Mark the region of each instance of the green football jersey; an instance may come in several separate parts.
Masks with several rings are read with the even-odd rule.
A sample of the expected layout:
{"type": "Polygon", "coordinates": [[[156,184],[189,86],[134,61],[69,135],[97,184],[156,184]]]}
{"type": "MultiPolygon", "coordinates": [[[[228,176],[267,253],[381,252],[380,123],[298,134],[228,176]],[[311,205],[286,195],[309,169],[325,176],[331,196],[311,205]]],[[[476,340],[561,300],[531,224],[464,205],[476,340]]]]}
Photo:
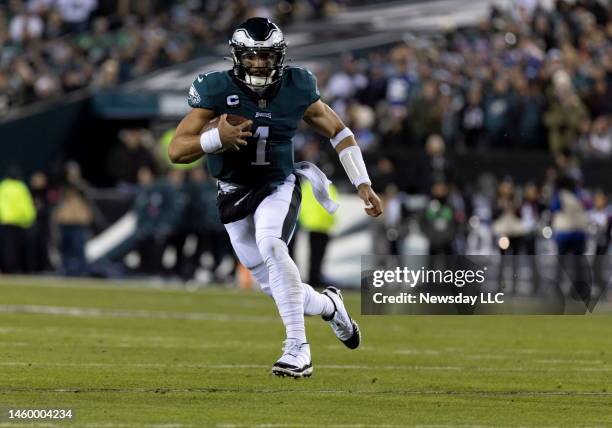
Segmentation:
{"type": "Polygon", "coordinates": [[[207,154],[208,169],[212,176],[227,182],[254,187],[264,183],[279,184],[294,171],[294,151],[292,139],[306,109],[320,98],[315,77],[310,71],[295,67],[286,67],[281,80],[271,94],[265,93],[263,98],[258,96],[232,77],[231,71],[211,72],[199,75],[190,88],[188,102],[191,107],[214,110],[216,115],[229,114],[239,115],[254,121],[251,130],[253,136],[247,139],[248,145],[243,147],[238,151],[230,151],[220,154],[207,154]]]}

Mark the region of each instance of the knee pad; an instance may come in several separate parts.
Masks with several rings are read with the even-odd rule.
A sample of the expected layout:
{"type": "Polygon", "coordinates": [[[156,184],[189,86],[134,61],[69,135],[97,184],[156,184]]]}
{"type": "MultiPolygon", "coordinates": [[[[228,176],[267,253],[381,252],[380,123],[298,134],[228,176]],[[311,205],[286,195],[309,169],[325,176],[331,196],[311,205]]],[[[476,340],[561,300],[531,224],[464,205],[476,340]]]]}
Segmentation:
{"type": "Polygon", "coordinates": [[[265,237],[258,241],[258,247],[261,255],[267,266],[269,263],[278,262],[285,260],[288,256],[288,248],[285,242],[279,238],[273,237],[265,237]]]}

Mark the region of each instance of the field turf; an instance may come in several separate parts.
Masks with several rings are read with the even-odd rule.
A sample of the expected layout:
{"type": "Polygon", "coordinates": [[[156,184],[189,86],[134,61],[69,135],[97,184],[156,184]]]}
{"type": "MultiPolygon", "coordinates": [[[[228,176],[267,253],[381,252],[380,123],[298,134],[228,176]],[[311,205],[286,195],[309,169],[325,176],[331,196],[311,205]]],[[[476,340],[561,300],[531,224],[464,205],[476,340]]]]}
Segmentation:
{"type": "Polygon", "coordinates": [[[612,315],[555,317],[497,316],[482,317],[358,316],[359,294],[346,293],[346,298],[362,328],[365,340],[361,349],[349,352],[335,339],[328,325],[317,318],[309,318],[307,327],[313,355],[314,375],[302,381],[269,376],[270,366],[280,354],[283,329],[271,299],[260,293],[215,287],[191,292],[181,287],[159,288],[145,284],[4,277],[0,283],[0,427],[19,425],[6,419],[8,408],[73,408],[72,422],[48,421],[31,426],[173,427],[194,426],[339,427],[390,426],[612,426],[612,315]]]}

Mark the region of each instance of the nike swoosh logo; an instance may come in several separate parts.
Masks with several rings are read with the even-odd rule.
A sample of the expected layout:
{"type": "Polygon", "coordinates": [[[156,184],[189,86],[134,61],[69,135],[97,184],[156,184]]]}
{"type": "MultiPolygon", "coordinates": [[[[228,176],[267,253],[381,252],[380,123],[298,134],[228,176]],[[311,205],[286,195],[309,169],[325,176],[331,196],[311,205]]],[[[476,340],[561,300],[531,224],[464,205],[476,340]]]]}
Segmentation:
{"type": "Polygon", "coordinates": [[[234,206],[238,206],[240,203],[241,202],[247,197],[248,197],[251,192],[250,191],[246,194],[236,202],[235,202],[234,206]]]}
{"type": "Polygon", "coordinates": [[[197,79],[199,83],[200,81],[200,84],[203,80],[204,79],[198,76],[197,79]]]}

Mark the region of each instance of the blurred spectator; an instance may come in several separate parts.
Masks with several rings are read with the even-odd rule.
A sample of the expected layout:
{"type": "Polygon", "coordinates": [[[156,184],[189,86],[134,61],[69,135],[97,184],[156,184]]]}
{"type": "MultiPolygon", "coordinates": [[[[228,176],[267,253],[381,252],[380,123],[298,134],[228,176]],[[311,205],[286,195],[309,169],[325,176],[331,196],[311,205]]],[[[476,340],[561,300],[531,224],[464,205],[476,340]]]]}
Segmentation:
{"type": "Polygon", "coordinates": [[[429,192],[434,183],[447,182],[454,182],[454,177],[451,168],[451,164],[446,153],[445,143],[441,136],[437,134],[433,134],[428,137],[425,145],[426,159],[422,164],[417,177],[414,178],[420,183],[418,187],[422,194],[429,192]]]}
{"type": "Polygon", "coordinates": [[[543,205],[540,201],[540,196],[538,187],[533,183],[528,183],[525,187],[523,201],[520,207],[520,217],[524,234],[523,242],[524,253],[528,255],[533,255],[537,254],[536,249],[536,242],[541,220],[541,216],[544,209],[543,205]]]}
{"type": "Polygon", "coordinates": [[[347,125],[353,130],[355,137],[363,151],[371,150],[374,146],[377,140],[375,135],[372,130],[375,119],[374,111],[368,105],[361,105],[354,103],[349,106],[347,113],[347,125]]]}
{"type": "MultiPolygon", "coordinates": [[[[329,214],[317,201],[314,195],[311,183],[306,181],[301,185],[302,195],[302,201],[299,216],[299,221],[301,226],[308,234],[310,253],[308,276],[308,283],[314,287],[323,287],[327,282],[322,273],[322,267],[327,247],[330,240],[330,235],[336,220],[334,216],[329,214]]],[[[336,187],[330,183],[329,189],[330,197],[337,202],[338,194],[336,187]]]]}
{"type": "Polygon", "coordinates": [[[378,158],[376,165],[370,168],[371,172],[373,185],[377,193],[383,194],[389,186],[397,186],[400,181],[400,175],[396,170],[395,165],[392,160],[387,157],[382,156],[378,158]]]}
{"type": "Polygon", "coordinates": [[[556,180],[560,178],[568,177],[574,180],[576,184],[582,183],[584,176],[578,159],[569,149],[565,149],[553,155],[556,169],[554,176],[550,178],[556,180]]]}
{"type": "Polygon", "coordinates": [[[482,103],[482,92],[480,86],[476,84],[469,89],[467,99],[467,103],[463,106],[459,112],[459,124],[464,144],[471,148],[477,147],[481,147],[484,141],[485,121],[485,114],[482,103]]]}
{"type": "Polygon", "coordinates": [[[43,21],[39,15],[33,13],[25,7],[21,7],[21,12],[11,18],[9,30],[11,40],[18,43],[25,42],[34,39],[39,39],[43,35],[44,27],[43,21]]]}
{"type": "Polygon", "coordinates": [[[98,7],[98,0],[55,0],[55,6],[60,16],[65,23],[68,31],[73,32],[81,32],[87,30],[87,22],[91,13],[98,7]]]}
{"type": "Polygon", "coordinates": [[[572,284],[571,292],[586,301],[590,296],[590,284],[582,280],[584,273],[582,256],[585,252],[588,222],[587,212],[588,204],[585,193],[580,189],[574,178],[567,176],[563,176],[558,180],[557,189],[551,202],[552,220],[552,227],[559,257],[556,282],[560,287],[562,283],[562,273],[566,272],[572,284]]]}
{"type": "Polygon", "coordinates": [[[583,254],[585,249],[587,225],[587,219],[586,210],[587,204],[584,192],[578,188],[576,181],[572,177],[566,176],[562,176],[557,185],[557,190],[553,196],[550,208],[553,214],[552,222],[552,226],[559,253],[560,254],[583,254]]]}
{"type": "Polygon", "coordinates": [[[370,68],[367,77],[367,84],[362,88],[357,91],[357,97],[360,103],[367,105],[372,108],[375,108],[379,103],[385,99],[387,91],[387,77],[384,68],[381,64],[375,63],[370,68]]]}
{"type": "Polygon", "coordinates": [[[556,152],[570,148],[572,144],[578,139],[581,122],[587,117],[587,112],[582,102],[575,92],[568,74],[563,71],[557,71],[553,76],[553,86],[549,95],[549,107],[544,116],[544,120],[549,130],[549,142],[551,151],[556,152]]]}
{"type": "Polygon", "coordinates": [[[515,83],[518,93],[518,98],[516,108],[516,115],[519,125],[516,136],[517,142],[522,149],[539,149],[546,148],[546,136],[542,118],[546,103],[546,99],[534,82],[529,82],[525,79],[518,79],[515,83]]]}
{"type": "Polygon", "coordinates": [[[168,239],[177,223],[181,219],[185,201],[164,178],[156,180],[151,169],[143,165],[137,170],[140,192],[135,202],[135,209],[137,217],[137,228],[135,236],[135,246],[140,256],[140,271],[145,274],[158,275],[162,273],[162,258],[168,239]]]}
{"type": "Polygon", "coordinates": [[[605,270],[607,266],[607,256],[611,240],[612,228],[612,209],[608,203],[607,195],[600,190],[594,196],[592,209],[588,212],[589,222],[589,229],[592,240],[593,248],[588,252],[596,255],[593,266],[593,273],[596,284],[603,290],[607,289],[608,283],[608,279],[605,274],[605,270]]]}
{"type": "Polygon", "coordinates": [[[609,158],[612,154],[612,120],[605,116],[600,116],[593,121],[589,126],[589,122],[584,123],[589,130],[580,138],[580,146],[579,148],[585,156],[609,158]]]}
{"type": "Polygon", "coordinates": [[[17,167],[11,167],[6,176],[0,183],[0,271],[8,273],[28,273],[27,252],[27,232],[32,226],[36,218],[36,212],[29,189],[21,179],[21,175],[17,167]]]}
{"type": "Polygon", "coordinates": [[[506,77],[499,77],[493,81],[493,89],[489,95],[485,98],[484,107],[484,120],[487,133],[487,139],[489,140],[491,147],[503,149],[507,149],[511,146],[513,133],[513,118],[516,109],[515,100],[510,91],[509,83],[506,77]]]}
{"type": "Polygon", "coordinates": [[[512,289],[508,286],[504,287],[509,292],[517,292],[518,266],[518,255],[523,243],[523,238],[525,234],[524,225],[519,216],[519,212],[515,195],[514,185],[510,179],[506,179],[499,184],[494,215],[493,230],[502,256],[508,255],[512,257],[502,257],[499,269],[499,276],[500,288],[505,284],[504,274],[504,270],[507,263],[511,264],[512,289]]]}
{"type": "Polygon", "coordinates": [[[85,251],[86,242],[90,235],[90,229],[94,219],[94,213],[87,196],[88,185],[81,176],[80,166],[74,162],[67,162],[65,181],[60,190],[60,199],[52,214],[52,220],[59,230],[60,241],[59,246],[62,262],[62,274],[69,276],[84,276],[90,274],[89,265],[86,258],[85,251]]]}
{"type": "Polygon", "coordinates": [[[390,183],[384,188],[384,192],[380,194],[385,214],[371,224],[372,253],[379,255],[398,255],[402,253],[402,245],[405,237],[404,222],[404,217],[406,213],[404,212],[405,194],[399,190],[396,184],[390,183]]]}
{"type": "Polygon", "coordinates": [[[324,90],[325,97],[332,101],[337,99],[346,100],[354,96],[360,90],[366,87],[367,83],[367,79],[361,72],[357,61],[352,54],[346,54],[342,59],[342,69],[331,75],[324,90]]]}
{"type": "Polygon", "coordinates": [[[28,257],[29,271],[34,272],[44,272],[51,271],[52,267],[49,258],[50,232],[50,226],[51,200],[48,179],[45,173],[38,171],[31,176],[30,181],[30,188],[36,212],[36,220],[32,227],[28,230],[28,257]]]}
{"type": "Polygon", "coordinates": [[[598,117],[612,114],[612,86],[608,81],[609,77],[606,76],[605,70],[600,70],[596,75],[592,90],[586,97],[586,104],[588,107],[592,116],[596,118],[598,117]]]}
{"type": "Polygon", "coordinates": [[[413,48],[405,44],[401,44],[392,48],[389,53],[388,57],[392,67],[388,82],[386,99],[389,104],[393,117],[406,117],[407,111],[406,107],[417,84],[417,77],[414,72],[410,69],[410,61],[413,55],[413,48]]]}
{"type": "Polygon", "coordinates": [[[608,203],[607,195],[601,191],[597,191],[593,198],[593,206],[588,212],[589,229],[591,237],[593,238],[593,249],[589,252],[599,255],[603,255],[607,254],[611,238],[612,226],[612,210],[608,203]]]}
{"type": "Polygon", "coordinates": [[[436,82],[429,80],[423,84],[422,93],[413,102],[409,114],[409,121],[412,131],[412,141],[420,146],[424,144],[427,137],[432,134],[439,134],[441,131],[442,110],[439,98],[438,88],[436,82]]]}
{"type": "Polygon", "coordinates": [[[397,115],[389,115],[383,123],[383,127],[381,129],[382,134],[381,141],[381,148],[385,150],[392,149],[403,149],[407,147],[410,142],[410,137],[408,128],[405,124],[406,119],[404,117],[397,115]]]}
{"type": "Polygon", "coordinates": [[[491,225],[493,220],[493,202],[496,196],[496,185],[495,178],[489,174],[481,174],[478,179],[473,190],[468,198],[468,204],[471,208],[469,221],[470,229],[467,239],[466,254],[490,254],[494,253],[495,249],[493,241],[493,233],[491,229],[491,225]]]}
{"type": "Polygon", "coordinates": [[[217,187],[214,181],[209,178],[204,168],[200,166],[190,171],[190,179],[186,185],[186,193],[188,197],[188,202],[185,212],[185,217],[189,219],[188,224],[189,231],[197,237],[197,247],[187,261],[187,278],[193,278],[201,264],[202,255],[209,252],[212,256],[212,263],[210,267],[213,281],[227,281],[217,270],[225,257],[230,256],[233,260],[233,251],[227,234],[219,216],[216,204],[217,194],[217,187]]]}
{"type": "Polygon", "coordinates": [[[522,245],[522,239],[525,233],[524,224],[520,217],[520,212],[517,205],[514,186],[511,180],[508,178],[501,182],[498,188],[496,204],[494,215],[493,230],[498,240],[498,244],[502,254],[508,254],[517,255],[522,245]]]}
{"type": "Polygon", "coordinates": [[[143,143],[144,135],[144,130],[133,128],[121,130],[119,134],[120,144],[117,145],[110,151],[107,162],[107,169],[111,177],[115,180],[117,184],[123,184],[132,185],[138,183],[138,175],[141,168],[147,168],[154,174],[157,170],[155,159],[149,149],[145,147],[143,143]]]}
{"type": "Polygon", "coordinates": [[[447,264],[446,256],[454,254],[455,250],[453,244],[456,234],[457,226],[455,219],[454,211],[448,200],[449,192],[448,185],[444,182],[437,182],[432,185],[431,192],[431,198],[426,207],[420,219],[420,226],[423,233],[427,238],[429,242],[429,256],[440,256],[442,260],[438,257],[434,257],[430,258],[429,266],[435,266],[440,260],[443,264],[447,264]]]}
{"type": "Polygon", "coordinates": [[[185,254],[185,243],[190,231],[190,223],[192,219],[188,217],[185,208],[188,201],[188,196],[186,192],[186,173],[182,170],[171,170],[166,174],[166,179],[169,191],[173,192],[176,202],[181,208],[179,212],[175,214],[175,218],[168,221],[169,230],[165,245],[167,247],[173,247],[176,255],[174,265],[171,270],[173,274],[181,278],[187,279],[186,274],[186,270],[187,266],[185,254]]]}
{"type": "Polygon", "coordinates": [[[542,214],[545,208],[540,200],[540,195],[538,187],[533,183],[527,183],[524,189],[522,203],[520,207],[520,217],[524,234],[522,241],[522,253],[527,256],[527,265],[529,269],[533,287],[531,291],[535,296],[539,291],[540,287],[540,274],[539,269],[535,255],[539,253],[537,246],[538,239],[542,221],[542,214]]]}

